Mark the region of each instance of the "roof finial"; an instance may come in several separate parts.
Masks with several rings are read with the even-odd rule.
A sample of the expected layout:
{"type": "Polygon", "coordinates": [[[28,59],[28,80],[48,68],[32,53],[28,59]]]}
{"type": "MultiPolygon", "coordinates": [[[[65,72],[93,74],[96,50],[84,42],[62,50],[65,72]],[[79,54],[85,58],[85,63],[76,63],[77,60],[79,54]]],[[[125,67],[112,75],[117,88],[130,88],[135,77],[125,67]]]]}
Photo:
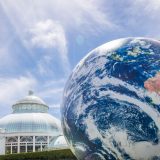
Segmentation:
{"type": "Polygon", "coordinates": [[[29,90],[28,93],[28,95],[33,95],[35,93],[31,90],[29,90]]]}

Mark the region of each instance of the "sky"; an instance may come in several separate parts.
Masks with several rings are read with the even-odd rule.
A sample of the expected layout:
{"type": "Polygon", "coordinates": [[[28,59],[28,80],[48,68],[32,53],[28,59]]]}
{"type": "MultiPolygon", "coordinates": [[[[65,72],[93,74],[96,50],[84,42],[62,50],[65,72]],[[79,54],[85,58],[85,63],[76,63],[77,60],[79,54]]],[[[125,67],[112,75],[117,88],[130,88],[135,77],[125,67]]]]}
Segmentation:
{"type": "Polygon", "coordinates": [[[68,78],[76,64],[89,52],[100,45],[115,39],[127,37],[149,37],[157,39],[160,39],[160,18],[159,14],[160,8],[160,0],[77,0],[6,0],[0,0],[0,117],[4,116],[12,112],[11,106],[18,100],[23,98],[28,94],[28,90],[33,90],[35,94],[43,99],[50,107],[49,113],[50,113],[60,119],[60,106],[62,102],[63,89],[68,78]]]}

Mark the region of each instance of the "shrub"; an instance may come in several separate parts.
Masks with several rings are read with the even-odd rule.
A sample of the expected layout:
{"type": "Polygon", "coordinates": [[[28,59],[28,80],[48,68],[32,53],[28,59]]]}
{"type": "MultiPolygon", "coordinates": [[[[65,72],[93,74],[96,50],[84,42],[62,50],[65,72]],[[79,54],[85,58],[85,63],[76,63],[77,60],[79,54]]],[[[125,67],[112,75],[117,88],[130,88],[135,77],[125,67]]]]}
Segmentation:
{"type": "Polygon", "coordinates": [[[77,160],[75,156],[72,153],[70,149],[61,149],[63,150],[58,150],[46,151],[40,152],[24,153],[14,154],[6,155],[2,155],[0,156],[0,160],[77,160]]]}

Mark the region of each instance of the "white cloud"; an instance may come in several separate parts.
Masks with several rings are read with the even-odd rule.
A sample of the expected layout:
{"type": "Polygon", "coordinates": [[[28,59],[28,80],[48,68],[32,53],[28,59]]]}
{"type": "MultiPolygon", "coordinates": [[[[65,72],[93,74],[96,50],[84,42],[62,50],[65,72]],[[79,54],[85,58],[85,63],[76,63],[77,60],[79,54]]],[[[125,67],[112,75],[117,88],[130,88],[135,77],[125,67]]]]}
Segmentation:
{"type": "MultiPolygon", "coordinates": [[[[104,7],[102,2],[106,2],[105,1],[93,0],[80,0],[82,1],[76,0],[72,0],[68,1],[62,0],[55,0],[49,3],[50,7],[47,7],[46,5],[46,10],[47,8],[51,9],[54,5],[54,10],[52,11],[53,15],[54,18],[59,20],[65,27],[68,31],[69,30],[73,29],[83,33],[90,32],[95,33],[95,31],[102,30],[107,28],[108,29],[115,26],[115,25],[111,19],[109,17],[109,13],[107,12],[103,12],[103,10],[102,10],[104,7]]],[[[107,5],[105,5],[105,9],[107,9],[107,5]]]]}
{"type": "MultiPolygon", "coordinates": [[[[40,0],[36,1],[36,0],[31,1],[19,0],[6,0],[0,2],[3,7],[3,8],[11,22],[19,33],[19,36],[22,36],[22,32],[26,31],[27,30],[35,24],[42,21],[43,22],[47,20],[47,19],[51,19],[55,21],[57,21],[68,31],[77,30],[80,32],[89,32],[95,30],[107,29],[111,28],[115,26],[115,25],[112,18],[111,20],[110,17],[109,10],[107,13],[107,9],[108,5],[104,4],[104,0],[101,1],[97,0],[68,0],[70,1],[62,0],[40,0]],[[103,8],[105,8],[105,12],[104,13],[103,8]]],[[[43,24],[41,24],[41,27],[44,28],[43,24]]],[[[47,22],[50,25],[49,23],[47,22]]]]}
{"type": "MultiPolygon", "coordinates": [[[[51,66],[51,62],[47,62],[45,58],[47,53],[51,53],[50,49],[54,48],[58,49],[56,51],[52,51],[52,54],[49,54],[53,62],[55,56],[59,55],[58,63],[61,64],[63,72],[67,76],[70,71],[70,63],[68,59],[68,50],[67,46],[69,37],[66,36],[66,33],[71,33],[73,32],[86,34],[87,33],[96,34],[100,31],[106,29],[112,28],[114,26],[113,22],[109,18],[108,13],[102,11],[103,6],[102,1],[96,0],[72,0],[68,1],[62,0],[35,0],[31,1],[19,0],[11,1],[13,0],[6,0],[4,1],[0,1],[0,3],[10,23],[13,27],[16,34],[19,38],[21,43],[26,49],[29,55],[36,63],[35,68],[40,71],[38,72],[42,75],[47,72],[48,75],[52,75],[53,71],[50,66],[51,66]],[[33,47],[34,46],[37,48],[43,48],[45,51],[42,57],[39,52],[36,53],[33,47]],[[39,59],[35,57],[39,55],[39,59]]],[[[107,8],[107,6],[104,7],[107,8]]]]}
{"type": "Polygon", "coordinates": [[[33,26],[34,27],[30,29],[30,33],[32,34],[31,41],[33,45],[44,48],[57,47],[61,47],[65,49],[66,51],[66,40],[65,33],[63,27],[57,22],[52,21],[54,20],[49,19],[48,20],[42,21],[40,21],[33,26]]]}
{"type": "Polygon", "coordinates": [[[36,80],[30,77],[26,77],[22,76],[18,78],[0,78],[0,105],[1,103],[0,110],[1,108],[1,107],[5,107],[6,110],[10,110],[12,104],[16,102],[19,99],[26,95],[29,89],[33,89],[36,85],[36,80]]]}
{"type": "MultiPolygon", "coordinates": [[[[57,22],[50,19],[48,19],[46,20],[37,22],[29,31],[31,35],[31,41],[32,45],[40,48],[44,48],[46,49],[50,48],[54,48],[58,51],[62,64],[61,64],[63,67],[65,72],[69,73],[70,71],[70,66],[67,53],[67,42],[64,29],[61,24],[57,22]]],[[[50,73],[46,71],[51,69],[46,68],[45,65],[49,64],[52,60],[53,57],[54,59],[54,55],[44,55],[43,57],[38,64],[38,67],[41,74],[42,72],[42,74],[46,72],[48,73],[50,73]],[[45,69],[45,72],[44,71],[45,69]]],[[[56,54],[55,52],[54,54],[56,54]]]]}
{"type": "Polygon", "coordinates": [[[50,104],[50,108],[55,109],[60,109],[60,104],[50,104]]]}
{"type": "MultiPolygon", "coordinates": [[[[148,12],[146,13],[149,14],[150,14],[154,12],[159,12],[160,6],[160,0],[151,0],[153,1],[147,0],[136,0],[132,2],[132,4],[138,8],[140,8],[148,12]]],[[[152,16],[151,14],[150,16],[152,16]]]]}
{"type": "Polygon", "coordinates": [[[61,103],[62,103],[62,99],[64,86],[66,81],[66,79],[61,79],[57,80],[47,81],[47,82],[43,84],[43,86],[41,85],[40,89],[39,87],[38,96],[42,97],[45,101],[46,101],[50,108],[59,108],[61,103]]]}
{"type": "Polygon", "coordinates": [[[45,88],[57,88],[55,87],[63,88],[67,80],[68,79],[63,78],[61,79],[55,80],[51,80],[47,81],[44,85],[45,88]]]}
{"type": "Polygon", "coordinates": [[[9,51],[7,46],[3,46],[5,47],[0,47],[0,58],[4,60],[2,62],[1,60],[0,67],[3,67],[7,65],[8,66],[9,65],[10,67],[11,63],[13,66],[14,61],[14,57],[9,54],[9,51]]]}
{"type": "Polygon", "coordinates": [[[56,87],[52,88],[52,87],[50,88],[41,88],[39,92],[38,91],[38,96],[43,97],[43,99],[47,102],[49,106],[53,104],[60,104],[62,100],[63,91],[63,87],[58,87],[60,88],[56,87]]]}
{"type": "MultiPolygon", "coordinates": [[[[93,30],[91,29],[98,31],[96,30],[110,29],[115,26],[114,22],[109,18],[109,12],[103,12],[103,8],[104,8],[102,1],[103,2],[105,1],[93,0],[80,0],[82,1],[77,0],[73,0],[72,4],[73,3],[74,4],[72,10],[74,14],[73,13],[73,18],[78,25],[83,26],[83,25],[86,26],[87,30],[88,31],[93,30]],[[78,9],[78,13],[77,11],[78,9]]],[[[105,5],[105,9],[107,10],[107,5],[105,5]]]]}
{"type": "Polygon", "coordinates": [[[39,93],[40,96],[46,98],[50,98],[54,97],[58,98],[62,96],[63,91],[63,87],[59,87],[61,88],[50,88],[44,89],[43,87],[43,91],[39,93]]]}

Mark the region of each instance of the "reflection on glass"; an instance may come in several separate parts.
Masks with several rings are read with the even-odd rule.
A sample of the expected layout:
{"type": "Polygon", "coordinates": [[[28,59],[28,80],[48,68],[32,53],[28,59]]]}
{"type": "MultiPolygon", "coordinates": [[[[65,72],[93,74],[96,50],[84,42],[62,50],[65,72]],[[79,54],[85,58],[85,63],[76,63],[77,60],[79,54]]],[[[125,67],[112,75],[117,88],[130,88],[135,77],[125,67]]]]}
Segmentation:
{"type": "Polygon", "coordinates": [[[12,146],[12,153],[17,153],[18,147],[16,146],[12,146]]]}
{"type": "Polygon", "coordinates": [[[26,152],[26,147],[24,146],[20,146],[20,152],[26,152]]]}
{"type": "Polygon", "coordinates": [[[35,147],[35,151],[41,151],[41,145],[36,145],[35,147]]]}
{"type": "Polygon", "coordinates": [[[11,146],[8,146],[5,148],[6,154],[10,154],[11,152],[11,146]]]}
{"type": "Polygon", "coordinates": [[[42,145],[42,151],[44,149],[46,145],[42,145]]]}
{"type": "Polygon", "coordinates": [[[33,146],[32,145],[28,145],[27,148],[27,152],[33,152],[33,146]]]}

